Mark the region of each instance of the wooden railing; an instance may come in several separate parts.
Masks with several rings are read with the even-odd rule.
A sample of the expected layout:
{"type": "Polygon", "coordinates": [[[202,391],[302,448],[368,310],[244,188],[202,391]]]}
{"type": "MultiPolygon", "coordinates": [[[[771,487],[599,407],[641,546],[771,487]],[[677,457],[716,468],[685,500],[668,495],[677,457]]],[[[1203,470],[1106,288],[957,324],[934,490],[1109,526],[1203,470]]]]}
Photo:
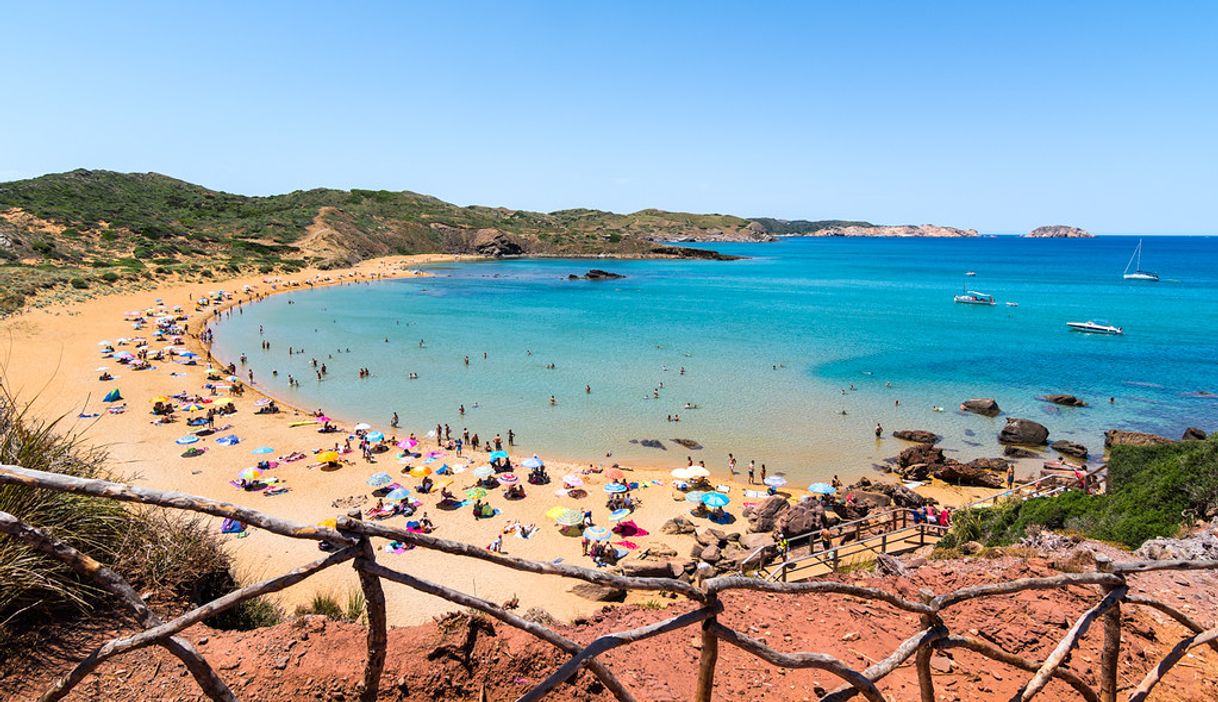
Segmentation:
{"type": "Polygon", "coordinates": [[[236,696],[194,646],[179,632],[252,598],[284,590],[328,568],[349,561],[357,572],[367,605],[367,654],[360,700],[372,702],[377,698],[387,650],[386,602],[381,579],[393,581],[477,611],[537,637],[571,657],[557,670],[518,699],[536,701],[586,667],[618,701],[634,701],[634,696],[598,657],[607,651],[690,626],[700,626],[701,646],[694,700],[711,701],[720,641],[736,647],[779,667],[820,669],[843,680],[843,685],[820,698],[839,702],[861,695],[870,702],[886,700],[876,685],[910,658],[914,658],[922,702],[933,702],[935,693],[930,664],[934,650],[961,647],[1033,674],[1011,700],[1030,700],[1052,679],[1062,680],[1089,702],[1115,701],[1117,661],[1120,654],[1122,605],[1147,606],[1166,614],[1189,631],[1129,694],[1130,701],[1141,702],[1170,669],[1192,648],[1206,643],[1218,651],[1218,627],[1208,629],[1172,606],[1148,596],[1133,594],[1126,576],[1142,571],[1218,569],[1218,561],[1156,561],[1117,563],[1101,559],[1098,571],[1014,580],[965,588],[937,595],[925,589],[917,601],[880,589],[827,581],[776,583],[743,576],[724,576],[689,583],[667,578],[626,577],[582,567],[525,560],[494,553],[474,546],[358,519],[356,511],[337,520],[337,528],[300,525],[222,501],[0,464],[0,484],[11,484],[178,509],[238,520],[282,536],[328,542],[337,548],[329,555],[276,577],[243,587],[166,622],[159,618],[120,575],[48,534],[0,511],[0,532],[72,567],[79,575],[110,592],[134,614],[143,630],[106,642],[54,682],[40,699],[46,702],[62,699],[98,666],[117,655],[151,645],[160,645],[182,660],[204,693],[213,700],[234,701],[236,696]],[[379,564],[370,538],[392,538],[420,547],[489,562],[518,571],[571,578],[628,590],[665,591],[692,601],[694,609],[635,629],[603,635],[584,645],[485,600],[379,564]],[[814,652],[783,653],[718,621],[725,608],[720,595],[736,589],[798,595],[832,594],[879,602],[920,618],[918,630],[886,657],[861,671],[831,655],[814,652]],[[951,633],[941,617],[946,610],[967,601],[1036,589],[1062,588],[1069,586],[1097,586],[1103,597],[1079,617],[1043,662],[1014,655],[980,639],[951,633]],[[1062,663],[1097,619],[1103,620],[1103,652],[1100,663],[1098,693],[1062,663]]]}

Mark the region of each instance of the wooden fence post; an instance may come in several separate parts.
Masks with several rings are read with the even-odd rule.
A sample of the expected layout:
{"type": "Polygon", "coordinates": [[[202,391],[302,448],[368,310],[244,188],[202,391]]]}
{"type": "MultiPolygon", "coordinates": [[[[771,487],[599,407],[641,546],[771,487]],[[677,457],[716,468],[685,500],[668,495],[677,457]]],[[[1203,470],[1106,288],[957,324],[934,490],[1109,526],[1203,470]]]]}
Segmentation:
{"type": "MultiPolygon", "coordinates": [[[[714,624],[717,620],[717,616],[712,616],[701,623],[701,648],[696,693],[695,698],[696,702],[711,702],[713,693],[715,669],[717,664],[719,640],[712,630],[714,624]]],[[[706,602],[707,606],[714,606],[718,601],[718,594],[710,594],[706,602]]]]}
{"type": "MultiPolygon", "coordinates": [[[[933,652],[933,644],[927,644],[917,649],[915,661],[921,702],[935,702],[935,695],[931,664],[931,659],[933,652]]],[[[931,628],[942,623],[937,615],[923,614],[921,618],[921,624],[923,628],[931,628]]],[[[921,600],[924,604],[930,604],[934,597],[934,593],[928,589],[922,588],[919,592],[921,600]]]]}
{"type": "MultiPolygon", "coordinates": [[[[1121,607],[1119,602],[1104,615],[1103,626],[1104,636],[1100,662],[1100,674],[1099,678],[1101,702],[1116,702],[1118,684],[1117,677],[1121,638],[1121,607]]],[[[1098,572],[1112,573],[1114,569],[1110,558],[1102,554],[1095,554],[1096,564],[1098,572]]],[[[1118,586],[1103,586],[1106,595],[1118,586]]],[[[1124,580],[1124,575],[1120,576],[1124,580]]]]}
{"type": "Polygon", "coordinates": [[[387,654],[387,626],[386,603],[382,584],[379,577],[367,571],[364,566],[375,564],[375,551],[368,536],[344,530],[347,519],[358,521],[362,515],[359,509],[353,509],[348,512],[348,518],[339,521],[339,528],[346,536],[358,538],[359,553],[353,561],[353,566],[357,571],[365,601],[368,622],[367,645],[368,649],[362,689],[360,695],[361,702],[375,702],[379,692],[379,686],[387,654]]]}

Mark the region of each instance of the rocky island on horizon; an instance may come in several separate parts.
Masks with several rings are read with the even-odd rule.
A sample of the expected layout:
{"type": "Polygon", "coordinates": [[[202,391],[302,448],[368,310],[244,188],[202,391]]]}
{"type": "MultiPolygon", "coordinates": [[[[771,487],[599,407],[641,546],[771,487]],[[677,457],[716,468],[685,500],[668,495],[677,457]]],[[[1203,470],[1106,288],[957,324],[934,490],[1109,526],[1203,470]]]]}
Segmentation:
{"type": "Polygon", "coordinates": [[[1067,225],[1046,225],[1034,229],[1023,236],[1025,238],[1094,238],[1093,234],[1081,228],[1067,225]]]}

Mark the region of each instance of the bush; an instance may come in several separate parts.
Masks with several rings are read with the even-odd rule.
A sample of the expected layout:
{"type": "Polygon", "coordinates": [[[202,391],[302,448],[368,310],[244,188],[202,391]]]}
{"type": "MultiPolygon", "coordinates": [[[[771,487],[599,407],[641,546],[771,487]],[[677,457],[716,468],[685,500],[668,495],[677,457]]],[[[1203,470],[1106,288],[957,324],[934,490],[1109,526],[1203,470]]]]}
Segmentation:
{"type": "Polygon", "coordinates": [[[314,615],[322,615],[334,621],[354,623],[360,621],[364,616],[366,604],[365,598],[360,590],[354,589],[347,592],[344,599],[340,602],[340,596],[332,592],[316,592],[309,604],[298,606],[295,610],[295,616],[314,615]]]}
{"type": "Polygon", "coordinates": [[[1020,540],[1032,525],[1050,530],[1076,532],[1090,538],[1122,544],[1135,549],[1148,539],[1175,535],[1183,525],[1218,512],[1218,438],[1202,442],[1180,442],[1168,445],[1143,447],[1119,446],[1112,449],[1108,465],[1113,487],[1110,494],[1090,495],[1074,490],[1056,496],[1025,501],[1008,501],[990,509],[957,512],[953,517],[953,530],[940,544],[947,548],[972,540],[982,541],[988,545],[1005,545],[1020,540]]]}
{"type": "Polygon", "coordinates": [[[77,277],[73,277],[75,278],[71,278],[69,282],[72,287],[78,289],[85,289],[89,287],[88,283],[84,279],[77,277]]]}
{"type": "Polygon", "coordinates": [[[112,283],[117,281],[120,276],[116,273],[112,271],[107,271],[101,275],[102,280],[112,283]]]}

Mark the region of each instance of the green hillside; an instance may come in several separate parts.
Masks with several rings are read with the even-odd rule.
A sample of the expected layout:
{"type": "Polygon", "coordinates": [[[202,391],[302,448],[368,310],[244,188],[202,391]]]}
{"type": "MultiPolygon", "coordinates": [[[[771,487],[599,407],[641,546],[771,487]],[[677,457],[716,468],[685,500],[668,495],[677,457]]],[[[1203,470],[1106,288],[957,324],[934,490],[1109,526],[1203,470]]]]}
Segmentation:
{"type": "Polygon", "coordinates": [[[250,271],[293,271],[309,265],[334,267],[381,255],[441,252],[495,255],[591,255],[600,254],[717,257],[714,252],[666,246],[657,242],[699,235],[707,230],[740,231],[750,223],[740,217],[645,210],[627,215],[583,208],[546,213],[477,206],[462,207],[413,192],[315,189],[265,197],[252,197],[216,191],[162,175],[78,170],[0,185],[0,312],[12,311],[37,289],[68,285],[84,288],[170,275],[191,278],[219,278],[250,271]]]}
{"type": "Polygon", "coordinates": [[[802,235],[811,234],[826,229],[838,227],[876,227],[877,225],[864,221],[836,220],[786,220],[763,217],[759,217],[752,220],[760,224],[770,233],[776,235],[802,235]]]}

